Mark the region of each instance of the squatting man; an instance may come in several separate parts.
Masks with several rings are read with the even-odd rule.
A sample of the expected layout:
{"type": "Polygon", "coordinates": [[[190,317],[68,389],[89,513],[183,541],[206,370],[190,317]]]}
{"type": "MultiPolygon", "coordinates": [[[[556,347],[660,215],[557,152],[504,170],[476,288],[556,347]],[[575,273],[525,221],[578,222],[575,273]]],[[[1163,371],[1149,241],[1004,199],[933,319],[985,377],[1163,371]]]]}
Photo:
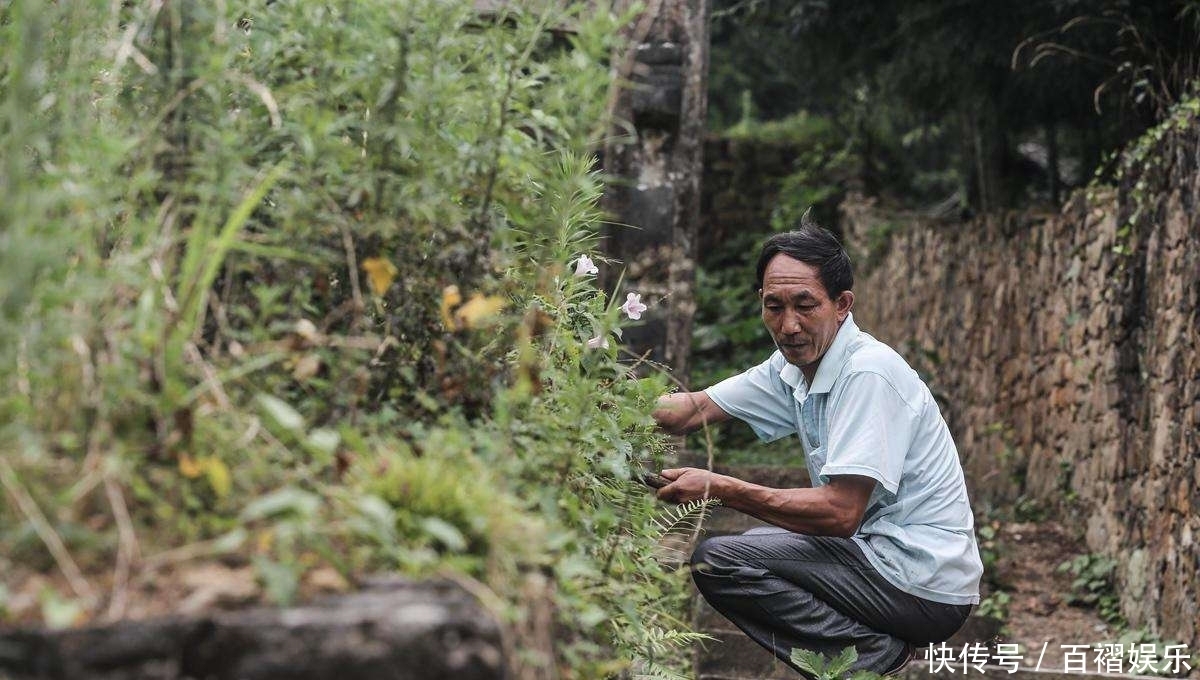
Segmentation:
{"type": "Polygon", "coordinates": [[[739,535],[708,538],[692,555],[692,574],[698,589],[713,607],[790,666],[792,649],[810,650],[832,657],[853,644],[859,656],[854,668],[894,674],[912,659],[915,647],[946,640],[961,627],[978,598],[982,570],[963,473],[951,435],[927,386],[895,351],[859,329],[853,320],[853,277],[849,258],[834,235],[817,225],[805,224],[798,230],[772,236],[762,248],[755,272],[762,319],[778,349],[764,362],[702,391],[669,394],[660,399],[653,414],[662,429],[677,435],[732,418],[742,419],[765,442],[797,434],[812,483],[811,488],[773,489],[693,467],[663,470],[669,483],[657,492],[660,499],[681,503],[709,497],[771,525],[739,535]]]}

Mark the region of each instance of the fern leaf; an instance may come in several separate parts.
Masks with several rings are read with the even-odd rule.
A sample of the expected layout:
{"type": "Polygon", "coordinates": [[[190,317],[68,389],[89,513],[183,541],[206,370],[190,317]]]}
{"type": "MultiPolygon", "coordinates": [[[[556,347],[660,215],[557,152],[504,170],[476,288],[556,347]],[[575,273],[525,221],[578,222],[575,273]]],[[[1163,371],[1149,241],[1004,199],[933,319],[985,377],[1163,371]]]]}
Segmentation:
{"type": "Polygon", "coordinates": [[[653,518],[652,522],[658,531],[656,538],[660,539],[673,532],[689,532],[695,530],[707,517],[713,507],[720,502],[714,499],[702,499],[678,505],[653,518]]]}

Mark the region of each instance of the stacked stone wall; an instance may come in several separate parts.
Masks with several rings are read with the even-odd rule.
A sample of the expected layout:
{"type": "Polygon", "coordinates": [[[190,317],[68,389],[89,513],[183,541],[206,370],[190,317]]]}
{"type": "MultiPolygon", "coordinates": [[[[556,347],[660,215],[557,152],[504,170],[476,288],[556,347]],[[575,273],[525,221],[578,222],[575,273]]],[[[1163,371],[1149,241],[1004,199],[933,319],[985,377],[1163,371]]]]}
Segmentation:
{"type": "Polygon", "coordinates": [[[938,223],[914,216],[887,214],[861,199],[845,202],[841,222],[853,251],[873,265],[857,283],[856,319],[864,329],[899,349],[930,381],[955,434],[977,507],[1001,516],[1017,507],[1039,509],[1078,525],[1091,551],[1115,558],[1122,610],[1133,626],[1147,625],[1158,636],[1200,648],[1200,251],[1200,135],[1194,122],[1166,135],[1145,162],[1129,163],[1119,189],[1079,192],[1060,213],[990,217],[968,222],[938,223]]]}

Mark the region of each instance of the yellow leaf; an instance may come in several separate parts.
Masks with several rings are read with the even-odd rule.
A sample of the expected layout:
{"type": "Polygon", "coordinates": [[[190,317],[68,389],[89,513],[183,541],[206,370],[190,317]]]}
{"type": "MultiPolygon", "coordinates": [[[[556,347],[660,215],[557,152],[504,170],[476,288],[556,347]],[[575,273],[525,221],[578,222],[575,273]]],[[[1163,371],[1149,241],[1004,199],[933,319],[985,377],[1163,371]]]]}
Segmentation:
{"type": "Polygon", "coordinates": [[[319,372],[321,365],[321,359],[316,353],[309,353],[300,358],[296,363],[292,372],[294,378],[299,381],[304,382],[315,376],[319,372]]]}
{"type": "Polygon", "coordinates": [[[214,457],[203,458],[204,468],[207,479],[214,492],[218,498],[223,498],[230,493],[232,484],[230,472],[225,463],[219,459],[214,457]]]}
{"type": "Polygon", "coordinates": [[[456,285],[448,285],[443,290],[440,308],[443,324],[447,329],[452,330],[455,328],[455,322],[451,310],[462,302],[462,297],[456,285]]]}
{"type": "Polygon", "coordinates": [[[366,258],[362,263],[362,268],[367,272],[369,285],[375,295],[382,296],[388,289],[398,273],[397,268],[390,261],[383,258],[366,258]]]}
{"type": "Polygon", "coordinates": [[[203,466],[197,461],[193,459],[186,453],[179,454],[179,468],[182,475],[187,478],[193,479],[199,476],[203,473],[203,466]]]}
{"type": "Polygon", "coordinates": [[[495,316],[506,304],[506,300],[498,296],[484,296],[476,294],[455,312],[456,327],[475,328],[495,316]]]}

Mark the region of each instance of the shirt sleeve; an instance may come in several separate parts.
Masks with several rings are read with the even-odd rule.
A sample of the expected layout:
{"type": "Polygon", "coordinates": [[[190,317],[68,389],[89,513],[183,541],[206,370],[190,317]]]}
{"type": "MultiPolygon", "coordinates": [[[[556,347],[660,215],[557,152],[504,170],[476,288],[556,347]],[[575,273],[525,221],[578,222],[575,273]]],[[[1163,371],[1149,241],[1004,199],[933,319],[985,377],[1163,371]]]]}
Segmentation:
{"type": "Polygon", "coordinates": [[[792,390],[780,379],[779,372],[782,367],[782,357],[777,351],[771,358],[752,368],[706,389],[705,393],[725,412],[747,423],[761,441],[773,441],[796,432],[792,390]]]}
{"type": "Polygon", "coordinates": [[[843,388],[831,395],[829,431],[826,462],[818,475],[827,484],[831,476],[842,474],[862,475],[874,479],[893,498],[897,494],[905,460],[914,434],[917,415],[884,376],[870,372],[860,372],[848,377],[843,388]]]}

